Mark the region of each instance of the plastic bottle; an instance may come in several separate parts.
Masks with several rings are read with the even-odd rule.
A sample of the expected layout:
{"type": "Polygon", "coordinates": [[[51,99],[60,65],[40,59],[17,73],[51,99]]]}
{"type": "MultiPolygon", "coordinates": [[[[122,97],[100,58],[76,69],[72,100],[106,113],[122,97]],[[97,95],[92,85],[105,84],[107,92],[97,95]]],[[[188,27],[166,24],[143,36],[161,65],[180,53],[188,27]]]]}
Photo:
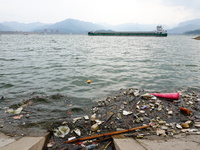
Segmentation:
{"type": "Polygon", "coordinates": [[[99,145],[97,144],[92,144],[87,146],[86,145],[85,150],[91,150],[97,147],[99,145]]]}

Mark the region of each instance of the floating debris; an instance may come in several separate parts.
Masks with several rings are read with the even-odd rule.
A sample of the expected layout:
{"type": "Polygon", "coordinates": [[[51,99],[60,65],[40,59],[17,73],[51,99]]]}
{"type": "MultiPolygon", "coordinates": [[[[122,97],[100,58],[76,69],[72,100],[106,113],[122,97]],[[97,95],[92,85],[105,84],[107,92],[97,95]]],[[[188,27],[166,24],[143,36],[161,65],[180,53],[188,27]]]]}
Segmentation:
{"type": "Polygon", "coordinates": [[[190,115],[191,114],[191,110],[188,109],[183,107],[180,107],[180,111],[185,114],[190,115]]]}
{"type": "Polygon", "coordinates": [[[176,128],[181,129],[182,129],[182,126],[180,124],[176,124],[176,128]]]}
{"type": "Polygon", "coordinates": [[[81,136],[81,132],[80,129],[77,128],[73,130],[76,135],[81,136]]]}
{"type": "Polygon", "coordinates": [[[169,112],[168,110],[168,115],[173,115],[173,111],[171,109],[169,112]]]}
{"type": "Polygon", "coordinates": [[[78,117],[73,119],[73,123],[76,123],[77,121],[82,119],[82,117],[78,117]]]}
{"type": "Polygon", "coordinates": [[[123,110],[123,115],[126,115],[124,116],[129,115],[133,113],[130,111],[123,110]]]}
{"type": "Polygon", "coordinates": [[[198,128],[200,128],[200,122],[195,122],[194,126],[198,128]]]}
{"type": "Polygon", "coordinates": [[[55,145],[55,141],[51,140],[48,144],[47,142],[47,148],[51,148],[55,145]]]}
{"type": "Polygon", "coordinates": [[[157,135],[160,136],[158,135],[166,136],[166,134],[165,130],[159,129],[157,129],[156,132],[157,135]]]}
{"type": "Polygon", "coordinates": [[[96,114],[92,114],[94,115],[91,115],[90,119],[91,121],[95,121],[96,117],[96,114]]]}
{"type": "Polygon", "coordinates": [[[149,94],[153,95],[157,97],[169,99],[178,100],[180,97],[180,93],[179,92],[177,93],[151,93],[149,94]]]}
{"type": "Polygon", "coordinates": [[[135,89],[133,93],[135,97],[136,95],[136,97],[140,96],[139,92],[141,92],[137,89],[135,89]]]}
{"type": "Polygon", "coordinates": [[[67,141],[71,141],[77,138],[75,137],[71,137],[67,139],[69,140],[67,141]]]}
{"type": "Polygon", "coordinates": [[[13,119],[20,119],[24,116],[22,115],[17,115],[19,116],[14,116],[13,119]]]}
{"type": "Polygon", "coordinates": [[[189,128],[190,127],[188,123],[184,123],[180,126],[182,126],[182,128],[189,128]]]}
{"type": "Polygon", "coordinates": [[[95,125],[94,123],[91,127],[91,131],[97,131],[99,127],[97,123],[95,125]]]}
{"type": "MultiPolygon", "coordinates": [[[[94,149],[104,149],[108,143],[112,142],[111,135],[126,133],[131,131],[130,129],[137,127],[146,127],[137,129],[133,132],[125,135],[135,135],[132,137],[142,138],[148,135],[153,135],[173,137],[173,136],[182,132],[186,134],[199,134],[200,120],[199,94],[194,92],[182,91],[181,97],[177,100],[165,98],[161,98],[151,95],[151,92],[131,88],[127,90],[122,89],[112,97],[108,97],[98,101],[92,107],[87,106],[86,112],[82,107],[72,107],[71,101],[66,107],[70,106],[72,108],[65,108],[72,113],[67,112],[65,116],[61,118],[54,124],[50,124],[50,131],[55,131],[48,144],[49,150],[66,148],[67,149],[85,149],[85,147],[93,144],[97,144],[94,149]],[[121,128],[121,131],[117,130],[121,128]]],[[[5,110],[7,116],[10,123],[29,126],[29,122],[35,115],[32,110],[27,109],[33,105],[22,106],[27,108],[23,111],[13,109],[21,105],[13,105],[13,106],[5,110]],[[17,120],[13,120],[13,117],[21,116],[19,115],[22,114],[26,117],[22,117],[17,120]],[[20,114],[13,115],[16,110],[20,114]]]]}
{"type": "Polygon", "coordinates": [[[87,83],[90,84],[91,82],[91,80],[87,80],[87,83]]]}
{"type": "Polygon", "coordinates": [[[6,108],[5,112],[7,113],[20,114],[23,109],[23,107],[20,107],[15,110],[11,108],[6,108]]]}
{"type": "Polygon", "coordinates": [[[83,117],[87,122],[89,119],[89,115],[88,117],[87,115],[83,117]]]}
{"type": "Polygon", "coordinates": [[[59,126],[61,127],[57,127],[59,128],[54,130],[55,131],[54,134],[55,136],[63,138],[70,132],[70,128],[67,126],[59,126]]]}
{"type": "Polygon", "coordinates": [[[157,99],[155,96],[148,93],[144,94],[141,96],[141,97],[148,100],[148,99],[155,100],[157,99]]]}

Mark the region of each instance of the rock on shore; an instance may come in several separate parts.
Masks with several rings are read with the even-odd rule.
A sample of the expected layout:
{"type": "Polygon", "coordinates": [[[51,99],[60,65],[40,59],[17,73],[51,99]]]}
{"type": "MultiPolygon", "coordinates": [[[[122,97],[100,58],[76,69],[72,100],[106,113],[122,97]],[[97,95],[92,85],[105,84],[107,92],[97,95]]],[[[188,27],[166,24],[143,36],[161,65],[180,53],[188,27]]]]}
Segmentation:
{"type": "Polygon", "coordinates": [[[198,36],[193,39],[200,40],[200,36],[198,36]]]}

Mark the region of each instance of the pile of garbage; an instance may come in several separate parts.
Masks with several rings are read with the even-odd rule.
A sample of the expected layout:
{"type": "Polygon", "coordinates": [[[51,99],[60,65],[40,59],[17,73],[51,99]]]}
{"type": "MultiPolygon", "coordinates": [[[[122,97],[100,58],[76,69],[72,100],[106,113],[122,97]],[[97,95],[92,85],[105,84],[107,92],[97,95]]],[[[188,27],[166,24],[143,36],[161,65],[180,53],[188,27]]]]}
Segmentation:
{"type": "Polygon", "coordinates": [[[173,136],[180,133],[191,134],[200,134],[200,93],[186,91],[182,91],[175,93],[151,93],[137,89],[131,88],[127,90],[121,89],[116,95],[102,100],[98,100],[94,106],[89,110],[89,114],[81,114],[76,117],[58,124],[53,124],[51,132],[52,134],[46,145],[46,149],[51,150],[61,150],[70,149],[74,150],[105,149],[110,150],[115,148],[112,139],[112,135],[121,134],[128,137],[139,138],[147,138],[150,136],[157,136],[174,138],[173,136]]]}

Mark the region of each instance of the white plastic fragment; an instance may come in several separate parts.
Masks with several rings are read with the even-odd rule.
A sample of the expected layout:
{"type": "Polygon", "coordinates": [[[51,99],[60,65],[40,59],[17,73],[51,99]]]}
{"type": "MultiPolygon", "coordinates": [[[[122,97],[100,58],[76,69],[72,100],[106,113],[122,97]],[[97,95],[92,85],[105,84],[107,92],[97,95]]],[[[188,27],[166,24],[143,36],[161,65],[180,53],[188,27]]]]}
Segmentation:
{"type": "Polygon", "coordinates": [[[81,136],[81,132],[80,129],[76,128],[75,130],[74,128],[74,133],[76,133],[76,135],[81,136]]]}
{"type": "Polygon", "coordinates": [[[181,129],[182,129],[182,126],[180,124],[176,124],[176,128],[181,129]]]}
{"type": "Polygon", "coordinates": [[[78,117],[73,119],[73,123],[75,123],[79,120],[83,118],[82,117],[78,117]]]}
{"type": "Polygon", "coordinates": [[[194,126],[197,128],[200,128],[200,122],[195,122],[194,126]]]}
{"type": "Polygon", "coordinates": [[[134,95],[134,96],[138,97],[140,95],[139,92],[141,92],[137,89],[135,89],[133,93],[134,95]]]}
{"type": "Polygon", "coordinates": [[[96,117],[96,116],[95,112],[90,118],[91,121],[95,121],[96,117]]]}
{"type": "Polygon", "coordinates": [[[123,115],[126,115],[124,116],[129,115],[133,113],[130,111],[123,110],[123,115]]]}
{"type": "Polygon", "coordinates": [[[158,136],[161,135],[165,136],[166,134],[165,130],[159,129],[157,129],[156,132],[158,136]]]}
{"type": "Polygon", "coordinates": [[[141,96],[145,99],[147,99],[156,100],[157,98],[155,96],[148,93],[144,94],[141,96]]]}
{"type": "Polygon", "coordinates": [[[180,131],[185,133],[186,132],[198,132],[198,129],[183,129],[180,131]]]}
{"type": "Polygon", "coordinates": [[[68,138],[68,142],[69,141],[76,139],[76,137],[72,137],[68,138]]]}
{"type": "Polygon", "coordinates": [[[139,113],[144,114],[146,112],[142,110],[140,111],[139,112],[139,113]]]}
{"type": "Polygon", "coordinates": [[[104,122],[97,119],[94,121],[99,125],[103,123],[104,122]]]}
{"type": "Polygon", "coordinates": [[[169,112],[168,110],[168,115],[173,115],[173,111],[171,109],[169,112]]]}
{"type": "Polygon", "coordinates": [[[89,120],[89,116],[85,115],[87,116],[84,116],[85,121],[86,120],[89,120]]]}

